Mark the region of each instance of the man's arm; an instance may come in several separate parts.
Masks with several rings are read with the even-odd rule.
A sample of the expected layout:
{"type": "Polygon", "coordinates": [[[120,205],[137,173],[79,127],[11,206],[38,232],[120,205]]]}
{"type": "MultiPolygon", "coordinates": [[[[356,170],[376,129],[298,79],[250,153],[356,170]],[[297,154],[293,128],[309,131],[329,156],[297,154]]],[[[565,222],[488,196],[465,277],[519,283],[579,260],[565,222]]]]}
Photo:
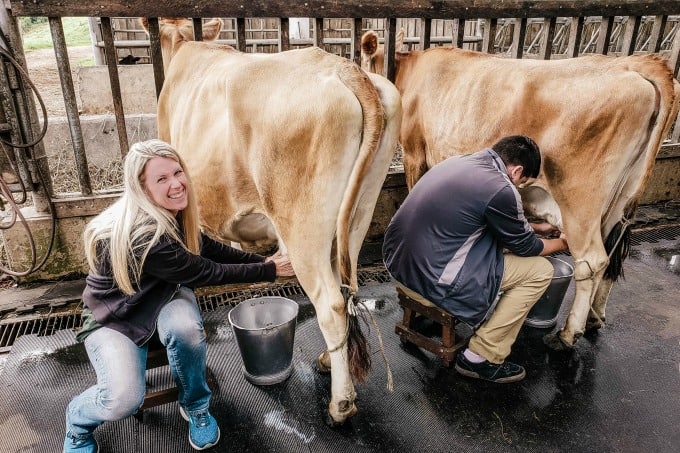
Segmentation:
{"type": "Polygon", "coordinates": [[[540,256],[546,256],[555,253],[568,250],[568,245],[565,234],[561,233],[559,238],[549,239],[539,238],[544,244],[543,250],[540,254],[540,256]]]}

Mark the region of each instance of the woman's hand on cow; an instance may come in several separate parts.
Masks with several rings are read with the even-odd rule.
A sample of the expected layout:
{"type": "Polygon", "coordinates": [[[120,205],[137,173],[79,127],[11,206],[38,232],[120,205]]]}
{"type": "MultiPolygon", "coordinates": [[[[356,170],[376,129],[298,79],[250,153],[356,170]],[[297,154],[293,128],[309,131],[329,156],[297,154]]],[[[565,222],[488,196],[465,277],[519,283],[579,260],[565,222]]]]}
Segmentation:
{"type": "Polygon", "coordinates": [[[288,257],[281,254],[279,250],[271,256],[266,258],[264,262],[274,261],[276,268],[276,277],[290,277],[295,275],[292,265],[289,260],[288,257]]]}

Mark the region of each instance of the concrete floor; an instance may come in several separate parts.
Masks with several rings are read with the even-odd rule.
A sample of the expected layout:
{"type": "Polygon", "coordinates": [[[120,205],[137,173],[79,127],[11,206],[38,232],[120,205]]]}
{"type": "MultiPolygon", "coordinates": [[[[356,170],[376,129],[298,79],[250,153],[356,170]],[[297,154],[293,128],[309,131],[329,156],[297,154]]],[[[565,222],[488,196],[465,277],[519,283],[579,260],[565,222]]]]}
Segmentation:
{"type": "MultiPolygon", "coordinates": [[[[208,365],[219,383],[210,406],[222,429],[222,441],[211,451],[332,452],[439,452],[462,451],[497,452],[680,452],[680,276],[680,237],[636,244],[625,264],[626,279],[613,286],[607,313],[607,327],[582,338],[570,352],[554,352],[545,347],[541,337],[549,330],[524,327],[510,357],[527,368],[527,378],[520,383],[503,385],[481,382],[460,376],[429,353],[413,347],[403,347],[393,329],[401,314],[392,283],[370,283],[361,287],[360,295],[369,301],[381,332],[396,385],[392,394],[385,389],[385,367],[380,356],[375,328],[365,329],[373,352],[373,369],[368,383],[357,386],[359,413],[345,426],[331,430],[322,422],[329,399],[330,378],[314,371],[313,360],[324,346],[311,305],[304,296],[293,296],[301,308],[296,331],[292,376],[282,383],[267,387],[251,385],[243,377],[239,352],[227,320],[228,306],[204,313],[208,342],[208,365]]],[[[75,343],[73,331],[63,330],[48,336],[29,335],[19,338],[13,346],[0,377],[0,452],[53,452],[61,450],[65,406],[72,397],[95,381],[82,345],[75,343]]],[[[102,452],[192,452],[187,441],[187,426],[178,413],[176,402],[148,410],[142,422],[133,417],[101,426],[96,433],[102,452]]],[[[168,373],[163,370],[149,377],[151,386],[159,387],[167,383],[168,373]]],[[[563,324],[574,289],[570,286],[557,324],[563,324]]]]}

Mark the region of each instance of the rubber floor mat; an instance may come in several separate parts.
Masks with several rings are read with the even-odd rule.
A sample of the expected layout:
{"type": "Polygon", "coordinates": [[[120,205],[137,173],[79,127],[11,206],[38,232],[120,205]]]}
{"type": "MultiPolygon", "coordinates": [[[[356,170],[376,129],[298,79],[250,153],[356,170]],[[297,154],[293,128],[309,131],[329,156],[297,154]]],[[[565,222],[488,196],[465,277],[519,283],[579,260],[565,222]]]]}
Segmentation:
{"type": "MultiPolygon", "coordinates": [[[[356,385],[358,413],[344,427],[330,428],[323,423],[330,397],[330,377],[316,372],[313,362],[324,346],[311,303],[302,295],[294,299],[300,304],[291,376],[284,382],[270,386],[255,386],[246,381],[241,370],[242,362],[227,318],[228,306],[204,314],[208,345],[208,365],[218,384],[210,407],[222,430],[221,442],[210,451],[221,452],[553,452],[597,452],[680,451],[680,371],[680,307],[678,274],[662,270],[649,260],[631,258],[626,263],[626,279],[614,285],[607,314],[608,325],[597,333],[581,338],[570,352],[553,352],[542,344],[543,330],[524,327],[509,359],[525,365],[528,378],[516,384],[493,384],[462,377],[425,351],[402,345],[393,328],[402,315],[392,283],[369,284],[359,289],[379,327],[394,378],[394,392],[386,391],[386,369],[379,350],[376,327],[362,325],[371,346],[373,366],[368,383],[356,385]]],[[[60,452],[64,433],[64,409],[72,397],[94,383],[94,375],[82,345],[75,343],[73,331],[66,330],[47,336],[26,335],[15,342],[0,379],[0,452],[60,452]]],[[[146,410],[143,420],[132,417],[103,425],[95,431],[102,452],[190,452],[187,423],[179,415],[177,402],[146,410]]],[[[169,370],[165,367],[150,377],[150,384],[157,388],[169,382],[169,370]]],[[[562,325],[569,307],[563,305],[558,325],[562,325]]]]}

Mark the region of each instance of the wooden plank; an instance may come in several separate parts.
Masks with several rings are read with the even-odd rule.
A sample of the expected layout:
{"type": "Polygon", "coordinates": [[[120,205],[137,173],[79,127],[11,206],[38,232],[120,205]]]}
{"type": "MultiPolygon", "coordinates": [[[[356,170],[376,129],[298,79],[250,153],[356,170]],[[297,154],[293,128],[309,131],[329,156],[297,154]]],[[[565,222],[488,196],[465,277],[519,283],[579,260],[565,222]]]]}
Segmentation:
{"type": "Polygon", "coordinates": [[[680,158],[680,144],[677,143],[673,144],[662,145],[656,157],[656,159],[680,158]]]}
{"type": "Polygon", "coordinates": [[[543,28],[543,34],[541,38],[541,41],[539,54],[539,58],[545,60],[549,60],[551,56],[552,52],[552,46],[555,34],[556,23],[557,19],[556,17],[553,17],[544,19],[543,28]]]}
{"type": "Polygon", "coordinates": [[[494,54],[495,38],[497,30],[497,19],[491,18],[493,19],[487,19],[484,30],[483,42],[481,51],[487,53],[494,54]]]}
{"type": "Polygon", "coordinates": [[[651,51],[656,53],[660,51],[661,47],[664,37],[664,31],[666,26],[667,20],[667,16],[655,16],[652,30],[650,35],[651,45],[651,51]]]}
{"type": "Polygon", "coordinates": [[[608,17],[602,17],[599,29],[599,33],[597,42],[595,52],[599,54],[607,55],[609,51],[609,47],[615,18],[612,16],[608,17]]]}
{"type": "Polygon", "coordinates": [[[632,55],[634,52],[636,43],[639,33],[641,22],[642,16],[632,16],[627,18],[621,51],[623,55],[632,55]]]}
{"type": "Polygon", "coordinates": [[[96,17],[142,17],[146,16],[161,17],[171,11],[174,16],[193,17],[333,17],[413,17],[446,19],[454,17],[462,19],[516,17],[624,16],[663,15],[678,14],[680,6],[678,0],[646,0],[619,2],[608,0],[505,0],[501,2],[494,0],[478,0],[474,2],[467,0],[385,0],[368,2],[364,0],[321,0],[305,2],[291,2],[287,0],[253,0],[246,2],[239,0],[207,0],[150,2],[146,0],[113,0],[103,1],[81,0],[10,0],[11,12],[13,16],[96,17]]]}
{"type": "Polygon", "coordinates": [[[513,48],[511,53],[513,58],[517,59],[521,59],[523,55],[524,51],[524,45],[526,34],[527,22],[528,22],[526,18],[516,18],[515,20],[513,34],[513,48]]]}
{"type": "Polygon", "coordinates": [[[53,199],[55,210],[55,216],[59,219],[74,217],[93,216],[98,214],[108,207],[120,197],[121,192],[103,195],[83,196],[76,197],[60,198],[53,199]]]}

